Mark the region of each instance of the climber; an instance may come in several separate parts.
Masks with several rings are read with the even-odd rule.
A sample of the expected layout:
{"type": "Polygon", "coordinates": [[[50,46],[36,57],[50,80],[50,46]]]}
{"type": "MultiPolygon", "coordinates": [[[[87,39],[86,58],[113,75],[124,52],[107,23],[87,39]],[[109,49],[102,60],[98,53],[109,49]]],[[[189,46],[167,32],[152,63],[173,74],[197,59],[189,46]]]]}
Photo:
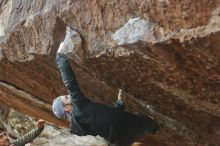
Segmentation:
{"type": "Polygon", "coordinates": [[[136,140],[146,132],[151,134],[155,134],[159,130],[159,126],[155,121],[150,118],[146,116],[139,116],[123,111],[123,104],[120,99],[116,103],[116,107],[111,107],[107,105],[99,103],[94,102],[84,96],[80,89],[76,79],[73,71],[67,59],[66,54],[68,46],[65,42],[62,42],[59,47],[56,57],[56,62],[60,71],[63,82],[68,91],[69,95],[60,96],[55,99],[52,106],[54,114],[59,118],[68,120],[71,122],[70,127],[70,133],[76,134],[80,136],[87,135],[91,135],[95,136],[98,135],[104,137],[111,144],[118,146],[128,146],[132,144],[136,140]]]}
{"type": "Polygon", "coordinates": [[[5,129],[0,128],[0,146],[24,146],[24,145],[29,143],[33,141],[36,137],[40,135],[44,128],[44,123],[46,122],[42,119],[41,119],[37,121],[37,128],[27,133],[23,136],[18,138],[18,139],[10,141],[10,139],[8,135],[4,130],[5,129]]]}

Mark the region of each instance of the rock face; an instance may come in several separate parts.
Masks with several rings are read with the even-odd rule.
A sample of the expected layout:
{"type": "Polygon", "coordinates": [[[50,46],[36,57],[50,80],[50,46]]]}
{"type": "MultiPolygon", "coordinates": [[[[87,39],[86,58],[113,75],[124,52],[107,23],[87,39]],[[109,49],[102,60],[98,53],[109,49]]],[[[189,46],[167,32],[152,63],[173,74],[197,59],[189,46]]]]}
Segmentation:
{"type": "MultiPolygon", "coordinates": [[[[63,128],[58,128],[57,126],[49,124],[50,123],[45,123],[45,125],[44,129],[40,135],[32,142],[31,141],[31,146],[76,146],[83,145],[81,146],[90,145],[107,146],[107,143],[102,137],[98,136],[94,136],[94,137],[90,135],[81,137],[79,136],[70,134],[69,129],[63,128]]],[[[33,129],[36,128],[37,120],[29,116],[27,116],[23,114],[12,110],[8,118],[10,122],[10,125],[17,137],[20,137],[27,133],[33,129]]]]}
{"type": "Polygon", "coordinates": [[[59,1],[47,0],[41,1],[25,0],[0,0],[0,101],[24,113],[38,117],[44,117],[48,121],[62,125],[67,124],[53,117],[50,106],[54,98],[61,94],[67,94],[61,81],[58,70],[55,64],[55,53],[60,43],[64,39],[67,26],[79,33],[82,40],[82,47],[73,54],[80,58],[80,62],[73,56],[71,61],[81,88],[86,95],[94,100],[109,104],[115,101],[119,88],[123,89],[126,100],[126,110],[147,114],[155,118],[161,124],[161,131],[155,136],[147,135],[144,143],[152,145],[220,145],[220,39],[220,2],[216,0],[185,1],[177,0],[102,0],[65,0],[59,1]]]}

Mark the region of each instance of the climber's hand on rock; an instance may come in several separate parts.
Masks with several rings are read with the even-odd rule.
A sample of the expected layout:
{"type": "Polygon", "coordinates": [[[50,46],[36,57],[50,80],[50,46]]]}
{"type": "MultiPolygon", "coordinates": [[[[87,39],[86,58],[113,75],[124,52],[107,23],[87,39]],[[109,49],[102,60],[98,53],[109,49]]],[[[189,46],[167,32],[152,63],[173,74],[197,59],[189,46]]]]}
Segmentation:
{"type": "Polygon", "coordinates": [[[122,89],[119,89],[118,98],[118,100],[122,100],[121,93],[122,95],[122,89]]]}
{"type": "Polygon", "coordinates": [[[61,42],[59,47],[57,51],[57,53],[63,54],[66,55],[67,51],[67,45],[63,42],[61,42]]]}
{"type": "Polygon", "coordinates": [[[59,47],[57,51],[57,53],[59,53],[65,55],[69,55],[73,53],[74,51],[74,44],[73,43],[68,40],[70,39],[66,39],[62,42],[61,42],[59,47]]]}

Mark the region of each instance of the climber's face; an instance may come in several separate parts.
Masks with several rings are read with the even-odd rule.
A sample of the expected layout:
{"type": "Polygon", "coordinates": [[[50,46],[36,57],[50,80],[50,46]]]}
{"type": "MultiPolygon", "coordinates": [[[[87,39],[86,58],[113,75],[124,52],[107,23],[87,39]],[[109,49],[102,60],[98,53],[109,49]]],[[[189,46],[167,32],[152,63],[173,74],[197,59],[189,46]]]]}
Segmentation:
{"type": "Polygon", "coordinates": [[[71,113],[72,111],[72,106],[71,99],[69,95],[63,95],[65,96],[61,96],[62,104],[63,102],[64,111],[68,113],[71,113]]]}
{"type": "Polygon", "coordinates": [[[1,131],[0,134],[0,146],[9,146],[10,144],[10,140],[8,134],[5,132],[1,131]]]}
{"type": "Polygon", "coordinates": [[[71,114],[73,109],[71,99],[69,95],[62,95],[64,96],[60,96],[55,99],[54,100],[52,106],[53,112],[57,117],[62,119],[66,119],[70,121],[71,119],[71,114]]]}

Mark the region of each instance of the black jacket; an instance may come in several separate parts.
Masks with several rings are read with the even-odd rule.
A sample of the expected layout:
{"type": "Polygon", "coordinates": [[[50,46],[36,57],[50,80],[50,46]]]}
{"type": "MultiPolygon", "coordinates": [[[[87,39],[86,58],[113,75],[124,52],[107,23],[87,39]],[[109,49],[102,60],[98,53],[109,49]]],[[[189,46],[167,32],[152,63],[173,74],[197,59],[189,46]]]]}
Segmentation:
{"type": "Polygon", "coordinates": [[[61,54],[57,53],[56,60],[59,69],[61,74],[62,79],[71,97],[72,101],[73,109],[71,125],[71,132],[80,135],[95,135],[93,136],[99,135],[107,139],[109,142],[119,146],[126,146],[132,144],[132,142],[146,130],[147,125],[151,124],[152,120],[148,118],[140,116],[134,115],[114,107],[109,106],[104,104],[98,103],[93,102],[86,98],[80,90],[79,86],[77,82],[73,71],[71,68],[70,64],[65,56],[61,54]]]}

